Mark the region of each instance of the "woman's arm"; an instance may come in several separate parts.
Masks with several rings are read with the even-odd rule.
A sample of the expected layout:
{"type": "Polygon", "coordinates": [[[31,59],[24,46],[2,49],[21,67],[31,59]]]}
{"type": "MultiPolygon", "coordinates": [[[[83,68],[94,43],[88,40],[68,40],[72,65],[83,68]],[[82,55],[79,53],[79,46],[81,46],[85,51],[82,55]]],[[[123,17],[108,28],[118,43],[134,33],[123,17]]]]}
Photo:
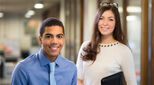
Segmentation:
{"type": "Polygon", "coordinates": [[[84,78],[83,74],[84,76],[83,67],[83,61],[81,57],[81,53],[83,52],[83,48],[89,43],[89,41],[85,41],[87,42],[84,42],[80,48],[77,59],[77,64],[76,62],[77,70],[77,85],[84,85],[83,82],[83,76],[84,78]]]}
{"type": "Polygon", "coordinates": [[[127,85],[137,85],[136,75],[135,72],[135,68],[134,59],[132,54],[130,50],[129,49],[125,49],[127,50],[122,53],[124,53],[122,59],[122,64],[121,64],[123,72],[124,72],[124,75],[127,85]]]}
{"type": "Polygon", "coordinates": [[[77,85],[84,85],[83,82],[83,80],[79,79],[77,79],[77,85]]]}

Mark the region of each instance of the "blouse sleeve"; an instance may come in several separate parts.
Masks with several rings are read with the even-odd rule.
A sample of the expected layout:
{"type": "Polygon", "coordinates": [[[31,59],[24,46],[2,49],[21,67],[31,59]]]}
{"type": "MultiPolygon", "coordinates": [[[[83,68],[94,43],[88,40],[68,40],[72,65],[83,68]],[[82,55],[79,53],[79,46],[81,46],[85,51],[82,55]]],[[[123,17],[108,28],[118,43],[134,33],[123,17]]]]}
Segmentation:
{"type": "Polygon", "coordinates": [[[135,72],[135,68],[133,56],[129,48],[125,48],[127,49],[123,52],[122,60],[122,64],[121,64],[123,72],[124,72],[124,75],[127,85],[137,85],[137,82],[135,72]]]}
{"type": "Polygon", "coordinates": [[[78,54],[76,66],[77,66],[77,78],[83,80],[83,72],[84,74],[83,69],[83,61],[81,57],[81,53],[83,52],[83,48],[88,44],[88,41],[85,41],[81,46],[78,54]]]}

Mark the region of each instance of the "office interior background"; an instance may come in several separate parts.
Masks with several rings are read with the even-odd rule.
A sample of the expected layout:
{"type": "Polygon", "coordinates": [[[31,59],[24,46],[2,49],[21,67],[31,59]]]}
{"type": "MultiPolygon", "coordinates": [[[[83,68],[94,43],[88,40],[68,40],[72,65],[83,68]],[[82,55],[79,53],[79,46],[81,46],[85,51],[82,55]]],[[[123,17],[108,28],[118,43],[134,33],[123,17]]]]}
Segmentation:
{"type": "Polygon", "coordinates": [[[37,52],[40,50],[40,45],[38,42],[38,30],[40,25],[43,20],[49,17],[55,17],[59,19],[64,23],[65,29],[66,41],[62,50],[60,54],[64,56],[75,63],[77,58],[78,52],[82,42],[89,40],[92,33],[92,28],[97,9],[101,1],[116,2],[119,4],[118,9],[119,9],[124,33],[127,34],[129,45],[133,53],[135,62],[136,76],[138,85],[154,85],[154,27],[154,0],[0,0],[0,85],[10,85],[10,80],[12,72],[16,64],[28,56],[37,52]]]}

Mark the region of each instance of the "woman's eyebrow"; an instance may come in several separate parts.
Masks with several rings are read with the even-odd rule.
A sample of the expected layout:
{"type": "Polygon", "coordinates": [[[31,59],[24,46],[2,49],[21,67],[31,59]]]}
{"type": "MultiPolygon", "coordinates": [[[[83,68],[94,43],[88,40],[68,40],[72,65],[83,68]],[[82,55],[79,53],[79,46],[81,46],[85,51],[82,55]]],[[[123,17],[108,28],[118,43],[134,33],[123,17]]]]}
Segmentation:
{"type": "Polygon", "coordinates": [[[114,16],[110,16],[107,18],[114,18],[114,16]]]}

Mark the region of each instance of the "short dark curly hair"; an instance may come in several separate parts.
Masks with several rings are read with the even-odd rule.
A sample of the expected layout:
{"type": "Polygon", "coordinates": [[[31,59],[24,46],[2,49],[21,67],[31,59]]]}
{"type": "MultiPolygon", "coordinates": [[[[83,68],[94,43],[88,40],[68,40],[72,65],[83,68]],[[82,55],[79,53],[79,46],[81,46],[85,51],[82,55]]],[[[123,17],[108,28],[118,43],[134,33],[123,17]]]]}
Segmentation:
{"type": "Polygon", "coordinates": [[[65,34],[64,30],[64,26],[62,22],[59,20],[55,18],[51,17],[46,19],[45,19],[41,25],[40,28],[40,32],[39,32],[41,37],[42,35],[43,37],[44,30],[45,32],[45,27],[52,26],[58,26],[62,27],[63,33],[65,34]]]}

